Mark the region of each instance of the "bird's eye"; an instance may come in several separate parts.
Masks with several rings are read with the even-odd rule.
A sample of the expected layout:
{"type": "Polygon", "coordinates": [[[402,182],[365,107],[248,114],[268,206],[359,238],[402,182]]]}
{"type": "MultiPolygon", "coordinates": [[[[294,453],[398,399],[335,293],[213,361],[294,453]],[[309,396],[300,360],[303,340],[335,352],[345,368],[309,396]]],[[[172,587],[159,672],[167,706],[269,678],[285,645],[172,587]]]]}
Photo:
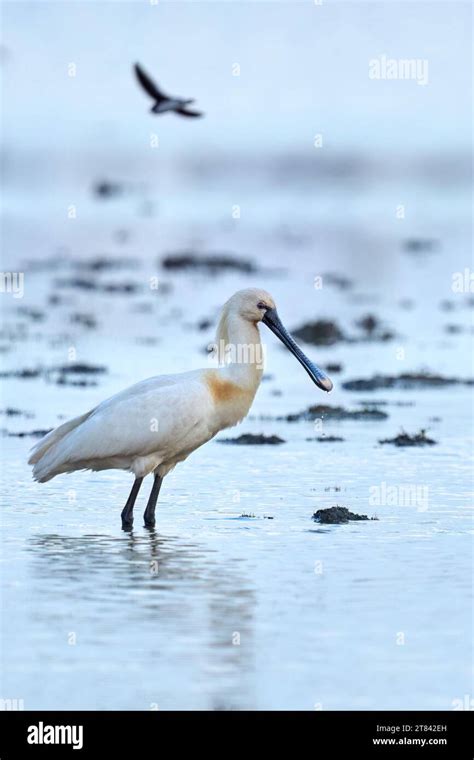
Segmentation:
{"type": "Polygon", "coordinates": [[[268,307],[264,302],[260,302],[257,304],[257,308],[262,309],[267,309],[268,307]]]}

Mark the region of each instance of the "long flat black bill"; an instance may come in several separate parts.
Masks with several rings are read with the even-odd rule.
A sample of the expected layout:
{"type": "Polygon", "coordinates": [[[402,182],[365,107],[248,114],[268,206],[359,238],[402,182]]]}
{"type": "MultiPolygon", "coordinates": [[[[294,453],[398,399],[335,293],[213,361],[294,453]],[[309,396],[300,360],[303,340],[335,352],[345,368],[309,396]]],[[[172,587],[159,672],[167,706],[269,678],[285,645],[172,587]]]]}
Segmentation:
{"type": "Polygon", "coordinates": [[[313,381],[321,390],[328,392],[332,390],[333,384],[327,375],[316,365],[310,361],[295,342],[282,323],[277,313],[276,309],[268,309],[265,313],[262,321],[282,342],[297,359],[302,365],[313,381]]]}

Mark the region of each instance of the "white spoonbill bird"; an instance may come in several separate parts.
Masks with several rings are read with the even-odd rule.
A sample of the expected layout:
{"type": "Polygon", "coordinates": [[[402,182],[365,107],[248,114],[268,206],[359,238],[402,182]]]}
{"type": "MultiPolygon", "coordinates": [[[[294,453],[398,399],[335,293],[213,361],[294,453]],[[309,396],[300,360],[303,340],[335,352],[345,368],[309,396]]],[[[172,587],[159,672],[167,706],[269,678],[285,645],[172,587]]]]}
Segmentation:
{"type": "Polygon", "coordinates": [[[283,343],[303,366],[313,381],[321,390],[331,391],[332,383],[325,373],[309,360],[299,348],[280,321],[273,298],[265,290],[245,289],[235,293],[223,307],[217,330],[216,343],[221,366],[176,374],[155,376],[138,383],[104,401],[92,410],[61,425],[42,438],[33,448],[29,461],[34,466],[33,475],[38,482],[46,482],[59,474],[82,470],[122,469],[132,472],[135,478],[130,494],[121,515],[123,529],[129,529],[133,523],[133,507],[144,477],[153,472],[154,482],[144,515],[145,526],[152,527],[155,523],[155,508],[163,477],[192,452],[215,436],[219,431],[237,424],[247,415],[259,386],[263,372],[261,344],[258,323],[263,322],[283,343]]]}

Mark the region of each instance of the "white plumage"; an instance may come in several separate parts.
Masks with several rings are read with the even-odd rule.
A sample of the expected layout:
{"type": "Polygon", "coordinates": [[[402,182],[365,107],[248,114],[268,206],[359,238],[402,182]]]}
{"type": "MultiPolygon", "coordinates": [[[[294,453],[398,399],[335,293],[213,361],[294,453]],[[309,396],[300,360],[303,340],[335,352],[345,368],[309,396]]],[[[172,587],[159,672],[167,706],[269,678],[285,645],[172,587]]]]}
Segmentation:
{"type": "Polygon", "coordinates": [[[134,385],[108,399],[89,412],[70,421],[52,431],[35,446],[29,461],[34,465],[33,474],[35,479],[44,482],[61,473],[82,469],[100,470],[113,468],[130,470],[137,477],[144,477],[166,461],[167,472],[175,463],[175,457],[181,457],[185,449],[192,450],[211,438],[214,433],[210,433],[211,401],[206,387],[202,380],[203,372],[199,370],[194,372],[150,378],[134,385]]]}

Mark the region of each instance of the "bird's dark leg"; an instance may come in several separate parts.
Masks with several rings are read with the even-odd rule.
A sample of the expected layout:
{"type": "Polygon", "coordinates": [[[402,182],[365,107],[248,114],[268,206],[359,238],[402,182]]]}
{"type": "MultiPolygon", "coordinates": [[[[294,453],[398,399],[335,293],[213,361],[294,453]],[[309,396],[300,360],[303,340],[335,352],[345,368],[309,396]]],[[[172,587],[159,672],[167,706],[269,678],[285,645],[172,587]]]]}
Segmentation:
{"type": "Polygon", "coordinates": [[[150,495],[144,514],[144,521],[146,527],[153,527],[155,524],[155,509],[163,478],[156,474],[155,473],[153,486],[150,495]]]}
{"type": "Polygon", "coordinates": [[[122,528],[130,528],[133,524],[133,510],[135,502],[143,480],[143,476],[135,479],[130,493],[124,508],[121,514],[122,524],[122,528]]]}

